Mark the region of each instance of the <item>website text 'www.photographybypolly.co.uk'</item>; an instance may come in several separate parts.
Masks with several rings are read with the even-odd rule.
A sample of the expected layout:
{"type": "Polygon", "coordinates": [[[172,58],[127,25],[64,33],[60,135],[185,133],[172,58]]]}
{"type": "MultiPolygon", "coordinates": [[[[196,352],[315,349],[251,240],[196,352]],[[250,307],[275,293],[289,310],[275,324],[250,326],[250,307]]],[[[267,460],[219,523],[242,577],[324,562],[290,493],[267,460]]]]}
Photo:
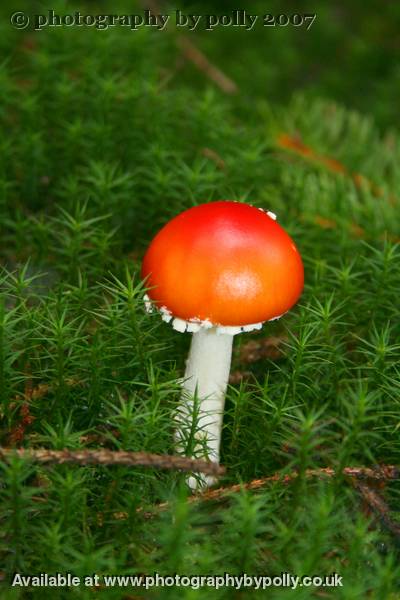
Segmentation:
{"type": "Polygon", "coordinates": [[[57,573],[53,574],[43,573],[32,575],[14,573],[11,584],[14,587],[135,587],[148,589],[156,587],[183,587],[197,589],[206,587],[218,589],[226,587],[238,590],[245,588],[264,589],[272,587],[282,587],[294,590],[300,587],[343,587],[342,577],[335,573],[323,576],[317,575],[306,575],[298,576],[287,572],[283,572],[278,575],[270,576],[265,575],[261,576],[249,575],[245,573],[238,575],[225,573],[221,575],[182,575],[178,574],[164,575],[157,573],[150,575],[105,575],[93,574],[82,576],[78,576],[71,573],[57,573]]]}

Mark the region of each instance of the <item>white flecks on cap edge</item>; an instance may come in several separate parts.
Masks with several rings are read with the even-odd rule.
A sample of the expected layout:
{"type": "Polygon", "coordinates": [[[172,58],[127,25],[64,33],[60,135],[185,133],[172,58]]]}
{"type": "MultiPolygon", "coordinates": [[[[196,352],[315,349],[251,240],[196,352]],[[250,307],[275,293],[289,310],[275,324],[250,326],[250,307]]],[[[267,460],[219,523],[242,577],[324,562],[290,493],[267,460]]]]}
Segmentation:
{"type": "Polygon", "coordinates": [[[263,212],[268,215],[268,216],[274,220],[277,220],[277,215],[271,211],[263,209],[264,208],[258,207],[258,211],[259,210],[263,212]]]}
{"type": "MultiPolygon", "coordinates": [[[[181,319],[176,317],[174,318],[171,312],[165,305],[156,311],[161,315],[162,320],[168,323],[172,321],[172,327],[177,331],[182,332],[195,333],[202,329],[209,329],[214,327],[217,334],[221,335],[224,334],[235,335],[244,332],[248,332],[261,329],[265,321],[241,326],[231,326],[215,325],[208,319],[202,320],[195,318],[188,320],[181,319]]],[[[152,313],[155,309],[154,305],[147,294],[143,296],[145,307],[147,312],[152,313]]],[[[281,314],[267,321],[273,321],[281,318],[285,313],[281,314]]]]}
{"type": "Polygon", "coordinates": [[[172,327],[176,330],[180,332],[184,332],[186,331],[187,323],[185,320],[178,318],[174,318],[172,322],[172,327]]]}
{"type": "Polygon", "coordinates": [[[194,333],[200,330],[201,328],[201,324],[199,323],[187,322],[187,324],[186,331],[190,333],[194,333]]]}
{"type": "Polygon", "coordinates": [[[159,311],[161,314],[163,320],[168,323],[169,322],[172,320],[173,316],[171,312],[166,306],[162,306],[159,310],[159,311]]]}
{"type": "Polygon", "coordinates": [[[287,311],[285,311],[285,312],[281,314],[277,316],[270,319],[268,320],[270,321],[274,321],[279,319],[286,314],[286,312],[289,312],[287,311]]]}
{"type": "Polygon", "coordinates": [[[146,311],[149,313],[153,312],[153,306],[151,301],[148,295],[146,294],[144,294],[143,298],[145,306],[146,311]]]}

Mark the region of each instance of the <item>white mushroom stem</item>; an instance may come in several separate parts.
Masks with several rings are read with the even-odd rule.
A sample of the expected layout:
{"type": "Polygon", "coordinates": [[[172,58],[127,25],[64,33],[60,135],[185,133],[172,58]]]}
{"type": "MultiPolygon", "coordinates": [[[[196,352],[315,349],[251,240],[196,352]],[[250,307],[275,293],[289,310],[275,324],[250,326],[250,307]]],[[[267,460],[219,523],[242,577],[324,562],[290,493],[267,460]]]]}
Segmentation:
{"type": "MultiPolygon", "coordinates": [[[[179,450],[182,450],[182,440],[188,438],[188,432],[194,411],[194,397],[198,399],[197,425],[195,435],[196,443],[192,454],[198,457],[205,457],[219,464],[221,435],[225,398],[231,363],[233,337],[232,333],[223,333],[215,327],[207,328],[201,328],[198,332],[193,333],[190,350],[187,362],[182,394],[182,404],[178,411],[176,419],[178,426],[175,436],[179,450]]],[[[213,484],[215,479],[202,476],[201,478],[189,477],[188,484],[193,490],[213,484]]]]}

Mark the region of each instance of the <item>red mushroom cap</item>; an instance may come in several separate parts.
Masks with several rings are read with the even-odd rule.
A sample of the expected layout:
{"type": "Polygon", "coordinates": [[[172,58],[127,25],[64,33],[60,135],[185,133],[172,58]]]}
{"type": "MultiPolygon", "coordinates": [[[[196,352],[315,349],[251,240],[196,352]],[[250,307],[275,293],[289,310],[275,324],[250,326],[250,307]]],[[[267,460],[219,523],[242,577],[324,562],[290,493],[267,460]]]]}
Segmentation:
{"type": "Polygon", "coordinates": [[[302,260],[293,240],[269,214],[253,206],[233,201],[217,201],[196,206],[181,213],[165,225],[153,239],[144,257],[141,276],[146,279],[148,295],[158,308],[164,307],[175,317],[188,321],[210,321],[213,325],[232,326],[243,326],[276,318],[291,308],[297,301],[303,289],[304,275],[302,260]]]}

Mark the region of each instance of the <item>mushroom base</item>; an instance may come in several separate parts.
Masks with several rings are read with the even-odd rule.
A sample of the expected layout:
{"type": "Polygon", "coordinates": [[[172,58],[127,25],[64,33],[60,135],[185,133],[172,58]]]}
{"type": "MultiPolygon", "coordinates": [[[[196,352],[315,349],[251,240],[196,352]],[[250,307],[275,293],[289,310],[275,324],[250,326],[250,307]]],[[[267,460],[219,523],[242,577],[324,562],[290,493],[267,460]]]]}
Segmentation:
{"type": "MultiPolygon", "coordinates": [[[[197,422],[194,437],[194,447],[192,446],[192,456],[203,457],[218,463],[219,458],[223,413],[231,362],[233,338],[232,334],[218,332],[216,327],[208,329],[201,329],[192,335],[192,340],[182,387],[182,403],[176,415],[177,430],[175,434],[175,439],[178,450],[183,451],[187,445],[193,421],[197,422]]],[[[190,477],[188,481],[189,486],[194,490],[213,484],[215,480],[209,477],[190,477]]]]}

